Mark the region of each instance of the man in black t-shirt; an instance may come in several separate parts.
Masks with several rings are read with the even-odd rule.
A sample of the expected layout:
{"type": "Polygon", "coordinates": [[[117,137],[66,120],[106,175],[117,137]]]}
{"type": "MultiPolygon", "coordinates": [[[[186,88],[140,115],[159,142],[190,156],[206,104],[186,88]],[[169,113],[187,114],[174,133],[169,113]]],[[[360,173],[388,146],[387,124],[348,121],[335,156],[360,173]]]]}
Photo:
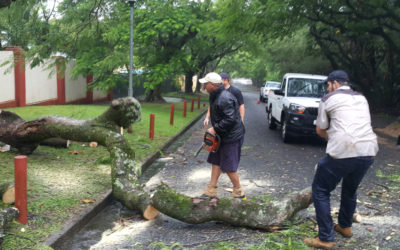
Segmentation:
{"type": "MultiPolygon", "coordinates": [[[[237,88],[231,85],[230,84],[230,78],[229,74],[225,73],[220,73],[220,75],[222,80],[222,84],[223,84],[225,89],[232,93],[236,98],[239,105],[239,110],[242,122],[244,123],[245,109],[243,96],[240,90],[237,88]]],[[[204,126],[207,127],[209,122],[210,114],[210,110],[209,108],[205,119],[203,123],[204,126]]]]}

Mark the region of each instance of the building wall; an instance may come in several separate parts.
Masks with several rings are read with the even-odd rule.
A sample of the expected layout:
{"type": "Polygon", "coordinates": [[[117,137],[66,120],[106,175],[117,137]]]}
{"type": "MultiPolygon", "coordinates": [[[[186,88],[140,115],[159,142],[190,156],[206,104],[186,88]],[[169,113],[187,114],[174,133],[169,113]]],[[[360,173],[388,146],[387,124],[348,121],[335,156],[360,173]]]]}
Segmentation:
{"type": "Polygon", "coordinates": [[[35,67],[31,69],[29,63],[26,63],[25,69],[26,83],[26,104],[29,105],[38,103],[57,99],[57,76],[55,66],[53,68],[55,69],[48,69],[47,63],[51,63],[48,60],[45,64],[35,67]]]}
{"type": "MultiPolygon", "coordinates": [[[[7,64],[7,65],[0,67],[0,103],[10,102],[11,101],[15,101],[15,79],[14,70],[12,66],[12,64],[7,64]]],[[[13,62],[14,57],[12,51],[0,51],[0,65],[1,65],[7,61],[9,61],[13,62]]]]}
{"type": "Polygon", "coordinates": [[[98,90],[93,90],[93,99],[94,101],[98,100],[102,100],[108,97],[107,96],[108,93],[104,91],[98,90]]]}
{"type": "Polygon", "coordinates": [[[87,85],[86,81],[86,77],[80,76],[76,77],[78,78],[73,78],[71,74],[71,70],[75,64],[74,60],[69,62],[66,66],[65,77],[65,87],[66,103],[71,102],[83,99],[85,99],[87,95],[87,91],[86,89],[87,85]]]}
{"type": "Polygon", "coordinates": [[[101,90],[87,91],[87,84],[93,80],[93,76],[80,76],[73,78],[71,74],[71,70],[74,66],[75,62],[71,61],[63,68],[63,57],[55,57],[47,61],[42,65],[31,68],[24,55],[24,51],[19,47],[9,47],[4,51],[0,51],[0,65],[6,61],[12,62],[0,68],[0,108],[21,107],[28,105],[51,105],[71,103],[79,104],[80,103],[92,103],[95,101],[111,101],[113,98],[113,91],[103,91],[101,90]],[[55,66],[55,60],[59,63],[55,66]]]}

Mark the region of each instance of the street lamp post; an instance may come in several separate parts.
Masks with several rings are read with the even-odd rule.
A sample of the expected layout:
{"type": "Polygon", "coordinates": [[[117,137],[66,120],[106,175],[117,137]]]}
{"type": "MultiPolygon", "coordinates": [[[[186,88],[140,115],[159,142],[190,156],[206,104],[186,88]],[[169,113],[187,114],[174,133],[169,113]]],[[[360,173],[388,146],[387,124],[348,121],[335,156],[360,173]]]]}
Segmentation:
{"type": "Polygon", "coordinates": [[[133,67],[133,14],[134,0],[128,0],[128,1],[130,5],[130,58],[129,77],[129,82],[128,95],[129,97],[133,97],[132,79],[133,67]]]}

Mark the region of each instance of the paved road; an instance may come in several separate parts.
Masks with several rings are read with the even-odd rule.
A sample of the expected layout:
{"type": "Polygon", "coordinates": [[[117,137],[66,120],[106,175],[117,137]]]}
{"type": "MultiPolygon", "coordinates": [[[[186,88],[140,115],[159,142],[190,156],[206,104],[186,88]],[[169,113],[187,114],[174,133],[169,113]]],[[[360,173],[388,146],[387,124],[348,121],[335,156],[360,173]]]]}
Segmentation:
{"type": "MultiPolygon", "coordinates": [[[[239,173],[241,181],[247,196],[268,193],[276,197],[281,197],[289,192],[307,187],[311,185],[315,163],[324,155],[325,144],[318,140],[302,140],[289,144],[283,144],[277,131],[268,130],[264,103],[256,104],[259,96],[258,90],[250,85],[234,84],[243,91],[246,109],[245,127],[246,133],[239,173]]],[[[149,248],[155,243],[171,245],[178,242],[182,246],[190,248],[206,245],[223,240],[243,241],[249,243],[262,242],[266,232],[234,227],[222,223],[210,222],[197,225],[192,225],[180,222],[162,214],[152,221],[145,221],[136,214],[123,208],[118,202],[114,202],[95,218],[72,239],[64,244],[61,249],[98,249],[149,248]]],[[[399,149],[382,143],[380,154],[360,189],[358,210],[364,215],[362,223],[354,224],[355,237],[346,241],[338,235],[338,247],[365,248],[375,246],[391,248],[400,248],[399,191],[392,188],[393,183],[384,179],[376,177],[375,172],[379,169],[385,170],[388,166],[394,168],[400,168],[399,149]]],[[[200,144],[203,134],[201,119],[177,142],[169,149],[169,153],[152,165],[143,177],[146,188],[151,189],[161,180],[182,193],[192,196],[200,195],[209,181],[211,167],[205,162],[207,153],[203,152],[196,158],[192,157],[194,152],[200,144]]],[[[219,187],[219,196],[229,197],[230,193],[223,189],[232,188],[229,179],[225,175],[220,178],[219,187]]],[[[337,209],[340,186],[332,197],[332,207],[337,209]]],[[[314,217],[313,207],[303,211],[303,217],[310,218],[314,217]]]]}

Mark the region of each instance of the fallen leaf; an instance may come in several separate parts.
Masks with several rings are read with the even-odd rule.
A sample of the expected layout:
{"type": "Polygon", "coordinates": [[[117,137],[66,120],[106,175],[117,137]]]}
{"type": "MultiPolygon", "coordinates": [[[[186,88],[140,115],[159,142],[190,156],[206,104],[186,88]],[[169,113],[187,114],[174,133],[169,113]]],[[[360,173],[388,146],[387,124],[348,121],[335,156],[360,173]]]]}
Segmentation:
{"type": "Polygon", "coordinates": [[[94,200],[89,199],[85,199],[81,201],[86,204],[93,203],[96,201],[94,200]]]}
{"type": "Polygon", "coordinates": [[[368,227],[365,229],[370,232],[373,232],[373,229],[368,227]]]}
{"type": "Polygon", "coordinates": [[[388,236],[384,239],[388,241],[391,239],[391,236],[388,236]]]}
{"type": "Polygon", "coordinates": [[[98,145],[98,143],[96,142],[90,142],[89,145],[91,147],[97,147],[98,145]]]}

